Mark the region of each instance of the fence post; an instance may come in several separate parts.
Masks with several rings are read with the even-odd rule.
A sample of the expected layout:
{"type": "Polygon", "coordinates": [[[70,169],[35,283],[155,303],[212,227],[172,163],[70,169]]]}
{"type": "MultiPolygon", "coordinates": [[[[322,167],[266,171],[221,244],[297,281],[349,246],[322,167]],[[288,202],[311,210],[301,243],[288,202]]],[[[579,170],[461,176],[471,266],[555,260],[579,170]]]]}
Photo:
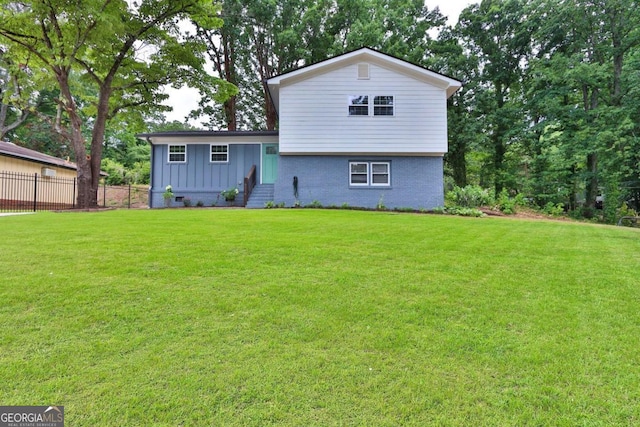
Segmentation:
{"type": "Polygon", "coordinates": [[[104,181],[103,184],[103,207],[106,207],[106,181],[104,181]]]}
{"type": "Polygon", "coordinates": [[[128,209],[132,208],[131,207],[131,184],[129,184],[128,187],[128,209]]]}
{"type": "Polygon", "coordinates": [[[73,193],[72,204],[72,208],[75,209],[76,195],[76,182],[77,178],[75,177],[74,176],[73,183],[73,193]]]}
{"type": "Polygon", "coordinates": [[[37,187],[38,175],[36,172],[34,175],[34,190],[33,207],[33,211],[36,212],[37,208],[37,187]]]}

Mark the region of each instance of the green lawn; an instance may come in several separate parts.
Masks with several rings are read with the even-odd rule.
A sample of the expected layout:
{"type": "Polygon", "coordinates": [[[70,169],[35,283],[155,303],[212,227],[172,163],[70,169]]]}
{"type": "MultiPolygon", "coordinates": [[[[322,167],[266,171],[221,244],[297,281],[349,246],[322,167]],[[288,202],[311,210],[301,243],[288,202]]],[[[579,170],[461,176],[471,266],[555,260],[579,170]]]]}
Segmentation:
{"type": "Polygon", "coordinates": [[[627,426],[640,424],[640,231],[636,229],[570,223],[332,210],[175,210],[46,213],[0,218],[0,405],[64,405],[67,426],[342,425],[391,426],[401,425],[474,426],[627,426]]]}

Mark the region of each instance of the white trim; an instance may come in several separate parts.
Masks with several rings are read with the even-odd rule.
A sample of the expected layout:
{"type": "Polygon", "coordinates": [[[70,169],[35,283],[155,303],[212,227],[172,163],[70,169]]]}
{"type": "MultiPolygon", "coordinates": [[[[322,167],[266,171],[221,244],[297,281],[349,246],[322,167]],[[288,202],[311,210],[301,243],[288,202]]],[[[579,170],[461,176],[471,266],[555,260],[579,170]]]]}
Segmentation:
{"type": "Polygon", "coordinates": [[[366,94],[364,95],[348,95],[348,102],[347,113],[349,117],[366,117],[370,115],[370,107],[371,103],[369,102],[370,96],[366,94]],[[351,114],[351,107],[364,107],[367,106],[367,114],[351,114]],[[353,104],[353,101],[364,97],[368,100],[366,104],[353,104]]]}
{"type": "Polygon", "coordinates": [[[366,187],[370,185],[370,171],[369,162],[363,161],[350,161],[349,164],[349,186],[358,187],[366,187]],[[366,167],[366,171],[364,172],[355,173],[355,175],[361,175],[365,174],[366,182],[362,183],[354,183],[352,179],[354,173],[351,167],[356,165],[363,165],[366,167]]]}
{"type": "Polygon", "coordinates": [[[372,98],[372,115],[375,117],[394,117],[395,115],[395,105],[396,99],[395,95],[373,95],[372,98]],[[375,102],[376,97],[391,97],[392,104],[391,105],[383,104],[377,106],[380,107],[384,107],[382,108],[391,107],[392,111],[391,115],[382,114],[376,115],[375,112],[376,105],[375,102]]]}
{"type": "Polygon", "coordinates": [[[210,144],[209,157],[209,163],[216,164],[220,164],[229,163],[229,144],[210,144]],[[226,156],[226,160],[222,161],[223,160],[212,160],[212,158],[214,154],[220,155],[221,154],[225,154],[226,156]],[[213,153],[213,147],[225,147],[226,151],[217,152],[213,153]]]}
{"type": "Polygon", "coordinates": [[[187,144],[168,144],[167,149],[167,162],[173,164],[183,164],[187,162],[187,144]],[[175,160],[171,160],[171,154],[184,154],[184,160],[180,161],[175,160]],[[184,147],[184,152],[176,152],[172,153],[171,151],[171,147],[184,147]]]}
{"type": "MultiPolygon", "coordinates": [[[[371,186],[380,187],[389,187],[391,184],[391,171],[390,162],[375,162],[371,161],[370,164],[370,180],[371,186]],[[374,174],[374,165],[386,165],[387,171],[386,170],[387,182],[385,183],[375,183],[373,178],[374,174]]],[[[384,175],[386,174],[379,173],[375,175],[384,175]]]]}
{"type": "Polygon", "coordinates": [[[391,187],[391,162],[387,161],[366,161],[349,161],[349,187],[358,187],[362,188],[373,187],[391,187]],[[387,183],[373,183],[374,170],[374,165],[386,165],[386,174],[378,173],[374,175],[387,175],[387,183]],[[366,173],[366,182],[362,183],[355,183],[351,180],[353,175],[362,175],[366,173]],[[353,165],[362,165],[366,166],[366,172],[354,173],[352,169],[353,165]]]}

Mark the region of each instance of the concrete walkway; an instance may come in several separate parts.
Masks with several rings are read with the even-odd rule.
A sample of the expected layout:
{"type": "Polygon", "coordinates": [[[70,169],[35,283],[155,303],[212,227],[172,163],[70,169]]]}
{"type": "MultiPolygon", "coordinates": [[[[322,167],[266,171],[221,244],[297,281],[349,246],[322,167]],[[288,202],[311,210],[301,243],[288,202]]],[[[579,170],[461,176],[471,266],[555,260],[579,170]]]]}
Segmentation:
{"type": "Polygon", "coordinates": [[[32,214],[36,212],[4,212],[6,213],[0,212],[0,217],[3,216],[21,215],[32,214]]]}

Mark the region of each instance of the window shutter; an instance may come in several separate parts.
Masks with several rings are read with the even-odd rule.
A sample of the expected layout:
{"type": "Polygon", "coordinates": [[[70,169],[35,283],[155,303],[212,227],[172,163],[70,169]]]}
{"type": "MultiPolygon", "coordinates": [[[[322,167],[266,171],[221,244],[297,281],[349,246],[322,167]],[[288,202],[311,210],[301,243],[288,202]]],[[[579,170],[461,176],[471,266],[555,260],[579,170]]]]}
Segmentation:
{"type": "Polygon", "coordinates": [[[369,64],[365,63],[360,63],[362,64],[358,64],[358,79],[368,79],[370,78],[369,73],[369,64]]]}

